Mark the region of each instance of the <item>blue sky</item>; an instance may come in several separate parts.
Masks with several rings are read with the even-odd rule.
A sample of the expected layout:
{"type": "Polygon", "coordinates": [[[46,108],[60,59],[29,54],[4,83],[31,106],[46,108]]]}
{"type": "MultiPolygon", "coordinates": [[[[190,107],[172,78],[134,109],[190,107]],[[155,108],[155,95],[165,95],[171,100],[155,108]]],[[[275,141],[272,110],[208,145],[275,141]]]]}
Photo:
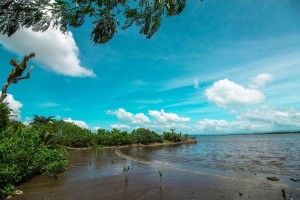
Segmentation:
{"type": "Polygon", "coordinates": [[[160,131],[175,128],[179,131],[192,134],[248,133],[272,131],[300,130],[300,25],[300,1],[296,0],[253,0],[237,1],[206,0],[206,1],[189,1],[183,13],[176,17],[165,18],[160,29],[150,40],[139,34],[136,26],[118,33],[109,43],[99,46],[94,45],[90,38],[91,25],[86,24],[78,29],[71,29],[67,37],[52,29],[42,33],[35,33],[25,28],[9,38],[0,35],[0,44],[1,66],[0,83],[3,84],[11,68],[8,61],[11,57],[20,59],[25,54],[35,50],[37,57],[29,64],[35,66],[30,79],[11,86],[8,91],[11,95],[8,100],[15,111],[18,119],[24,122],[30,121],[34,114],[48,116],[54,115],[61,119],[72,122],[84,127],[93,129],[97,127],[109,129],[113,127],[130,130],[139,127],[145,127],[160,131]]]}

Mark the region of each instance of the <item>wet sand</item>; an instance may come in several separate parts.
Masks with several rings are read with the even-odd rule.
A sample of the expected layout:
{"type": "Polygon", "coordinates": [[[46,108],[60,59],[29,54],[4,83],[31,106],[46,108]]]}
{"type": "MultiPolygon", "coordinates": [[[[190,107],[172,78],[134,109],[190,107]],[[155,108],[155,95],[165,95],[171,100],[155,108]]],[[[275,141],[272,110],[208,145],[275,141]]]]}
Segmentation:
{"type": "Polygon", "coordinates": [[[216,175],[176,168],[165,165],[145,162],[123,155],[120,150],[110,149],[102,150],[83,150],[70,152],[70,163],[67,170],[57,179],[52,178],[48,176],[38,176],[26,183],[17,187],[25,193],[22,194],[11,199],[33,200],[48,199],[58,200],[63,199],[106,199],[110,200],[117,199],[131,200],[154,199],[176,199],[180,200],[189,199],[210,199],[215,200],[220,199],[229,200],[241,199],[270,200],[283,199],[281,189],[285,188],[288,198],[291,193],[294,200],[300,199],[300,188],[297,186],[289,186],[279,182],[273,182],[269,181],[264,178],[242,178],[223,175],[216,175]],[[128,178],[128,184],[125,183],[124,175],[122,171],[123,166],[129,166],[132,168],[128,178]],[[162,171],[162,186],[160,190],[160,180],[158,171],[162,171]]]}

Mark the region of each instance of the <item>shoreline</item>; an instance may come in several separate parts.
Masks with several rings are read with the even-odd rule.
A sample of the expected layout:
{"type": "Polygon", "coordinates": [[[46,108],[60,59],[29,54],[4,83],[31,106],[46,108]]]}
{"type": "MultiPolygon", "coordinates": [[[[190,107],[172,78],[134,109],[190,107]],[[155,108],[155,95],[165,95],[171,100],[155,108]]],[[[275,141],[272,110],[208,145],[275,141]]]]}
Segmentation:
{"type": "Polygon", "coordinates": [[[175,142],[168,142],[158,143],[140,144],[125,145],[115,146],[108,146],[96,148],[94,147],[87,147],[77,148],[73,147],[63,146],[62,147],[68,150],[79,150],[96,149],[117,149],[121,148],[138,147],[148,147],[165,146],[174,145],[189,144],[193,144],[198,143],[197,139],[190,138],[185,141],[175,142]]]}

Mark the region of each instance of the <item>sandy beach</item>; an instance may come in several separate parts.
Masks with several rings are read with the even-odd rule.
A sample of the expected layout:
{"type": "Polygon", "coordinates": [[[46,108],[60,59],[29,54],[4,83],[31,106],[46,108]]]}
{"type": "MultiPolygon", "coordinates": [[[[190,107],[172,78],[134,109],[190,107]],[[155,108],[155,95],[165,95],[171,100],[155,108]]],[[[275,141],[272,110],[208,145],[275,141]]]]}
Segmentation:
{"type": "Polygon", "coordinates": [[[294,200],[300,199],[300,189],[298,184],[290,186],[280,182],[275,182],[269,181],[262,177],[241,177],[211,174],[204,172],[172,167],[158,163],[157,164],[135,159],[125,155],[118,149],[104,149],[102,150],[75,150],[70,152],[70,162],[66,171],[57,179],[47,176],[39,176],[35,177],[30,181],[19,186],[18,189],[23,191],[23,194],[14,197],[11,199],[34,200],[47,199],[51,200],[70,199],[105,199],[109,200],[116,199],[132,200],[153,199],[189,199],[193,200],[202,199],[210,199],[214,200],[221,199],[227,200],[242,199],[268,200],[283,199],[281,189],[284,188],[288,198],[290,193],[294,200]],[[121,167],[129,165],[131,168],[128,178],[128,182],[126,185],[123,172],[121,167]],[[160,183],[159,171],[163,173],[161,188],[160,183]]]}

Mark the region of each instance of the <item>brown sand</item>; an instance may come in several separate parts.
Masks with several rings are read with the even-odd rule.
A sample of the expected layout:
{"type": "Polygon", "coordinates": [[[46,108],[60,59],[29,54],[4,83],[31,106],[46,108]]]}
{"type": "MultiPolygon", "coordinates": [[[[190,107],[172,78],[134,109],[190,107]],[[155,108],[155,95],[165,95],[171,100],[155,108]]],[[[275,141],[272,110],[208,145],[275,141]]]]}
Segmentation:
{"type": "Polygon", "coordinates": [[[156,199],[183,200],[188,199],[193,200],[219,200],[217,199],[232,200],[239,199],[244,200],[248,199],[259,200],[283,200],[281,189],[285,187],[288,197],[291,192],[294,200],[300,200],[300,188],[284,185],[279,182],[272,182],[262,178],[244,179],[240,179],[237,177],[230,177],[214,175],[165,166],[151,166],[151,164],[146,162],[130,160],[130,158],[125,158],[116,151],[108,149],[95,152],[75,152],[71,158],[71,162],[67,171],[61,175],[61,178],[56,179],[45,176],[38,176],[17,188],[24,192],[22,195],[16,196],[12,199],[32,200],[49,199],[58,200],[79,199],[120,200],[133,200],[156,199]],[[121,170],[127,164],[131,166],[132,170],[129,174],[129,180],[127,185],[121,170]],[[158,170],[162,172],[162,186],[160,190],[160,180],[158,170]],[[113,169],[121,169],[114,174],[113,169]],[[90,154],[97,155],[89,157],[90,154]]]}

